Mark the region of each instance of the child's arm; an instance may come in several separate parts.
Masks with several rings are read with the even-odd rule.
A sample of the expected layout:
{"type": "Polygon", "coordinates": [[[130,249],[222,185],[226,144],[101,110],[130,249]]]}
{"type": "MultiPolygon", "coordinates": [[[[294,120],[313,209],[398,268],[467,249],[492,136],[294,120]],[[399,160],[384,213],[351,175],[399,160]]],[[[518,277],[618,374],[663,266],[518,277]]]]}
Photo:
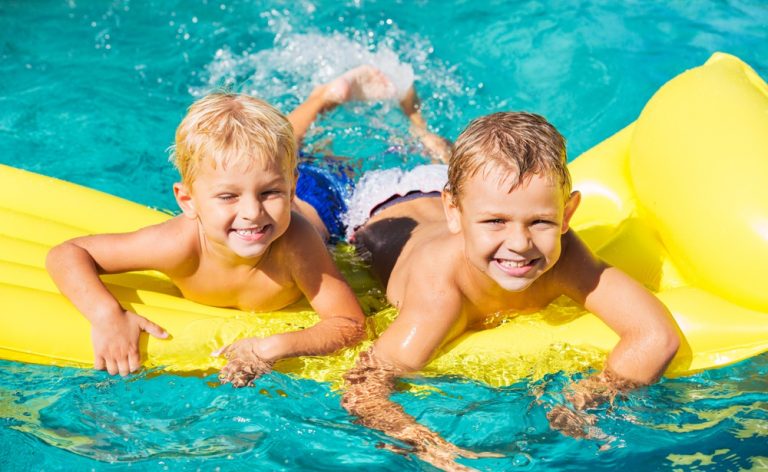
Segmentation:
{"type": "Polygon", "coordinates": [[[163,270],[180,247],[178,224],[172,220],[163,224],[150,227],[131,233],[95,235],[69,240],[53,248],[48,254],[46,264],[47,270],[60,290],[91,323],[92,327],[91,337],[94,350],[94,369],[106,370],[113,375],[118,373],[125,375],[138,369],[140,365],[138,343],[140,332],[144,331],[158,338],[166,338],[167,334],[164,329],[144,318],[124,309],[101,281],[98,274],[115,273],[145,269],[163,270]]]}
{"type": "Polygon", "coordinates": [[[620,270],[610,266],[595,257],[582,241],[571,233],[562,271],[568,281],[566,294],[598,317],[619,335],[620,340],[608,356],[606,367],[614,376],[639,385],[649,385],[657,380],[676,353],[680,343],[679,330],[669,311],[659,299],[638,282],[620,270]]]}
{"type": "Polygon", "coordinates": [[[320,318],[319,322],[313,326],[299,331],[277,334],[262,339],[252,338],[241,340],[225,348],[222,353],[228,357],[229,363],[221,372],[220,378],[225,382],[231,382],[237,387],[250,384],[255,378],[269,370],[274,362],[283,358],[305,355],[321,355],[333,353],[339,349],[356,344],[364,337],[364,316],[355,295],[335,265],[324,243],[316,231],[304,218],[294,214],[290,229],[285,233],[283,242],[289,249],[287,263],[290,267],[294,280],[320,318]]]}
{"type": "MultiPolygon", "coordinates": [[[[580,239],[570,233],[567,250],[562,260],[563,266],[558,269],[566,282],[566,294],[602,320],[619,336],[620,340],[609,354],[604,371],[573,386],[574,393],[570,397],[575,408],[579,410],[592,407],[605,401],[611,401],[618,393],[655,382],[661,375],[676,353],[680,343],[679,330],[668,309],[646,288],[619,269],[609,266],[596,258],[580,239]]],[[[549,419],[556,423],[556,418],[549,419]]]]}
{"type": "Polygon", "coordinates": [[[462,467],[453,460],[459,455],[470,458],[486,456],[461,449],[417,421],[389,398],[393,390],[395,378],[403,374],[421,369],[428,361],[441,344],[461,329],[461,292],[443,277],[431,277],[421,273],[412,275],[407,284],[407,288],[398,316],[377,340],[371,350],[361,355],[354,368],[345,375],[346,387],[342,399],[342,405],[352,414],[358,417],[361,424],[380,431],[413,447],[413,452],[424,461],[444,470],[457,470],[462,467]]]}

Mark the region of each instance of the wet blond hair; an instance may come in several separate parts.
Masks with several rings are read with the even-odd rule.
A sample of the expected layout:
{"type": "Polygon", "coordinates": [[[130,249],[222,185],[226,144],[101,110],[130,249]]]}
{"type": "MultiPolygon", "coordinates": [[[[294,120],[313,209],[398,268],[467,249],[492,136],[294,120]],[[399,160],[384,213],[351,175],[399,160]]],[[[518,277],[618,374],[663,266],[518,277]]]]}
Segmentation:
{"type": "Polygon", "coordinates": [[[266,167],[276,164],[288,175],[292,176],[297,166],[296,145],[292,126],[284,115],[266,102],[248,95],[231,93],[212,93],[192,104],[176,131],[175,141],[170,158],[179,171],[184,184],[191,185],[203,164],[213,167],[245,162],[266,167]]]}
{"type": "Polygon", "coordinates": [[[567,160],[564,137],[540,115],[522,112],[498,112],[473,120],[457,139],[449,162],[447,191],[450,192],[454,204],[460,207],[460,200],[466,181],[479,172],[486,172],[496,169],[506,173],[505,178],[512,190],[528,177],[537,174],[543,174],[555,178],[562,188],[566,200],[571,193],[571,179],[566,164],[567,160]]]}

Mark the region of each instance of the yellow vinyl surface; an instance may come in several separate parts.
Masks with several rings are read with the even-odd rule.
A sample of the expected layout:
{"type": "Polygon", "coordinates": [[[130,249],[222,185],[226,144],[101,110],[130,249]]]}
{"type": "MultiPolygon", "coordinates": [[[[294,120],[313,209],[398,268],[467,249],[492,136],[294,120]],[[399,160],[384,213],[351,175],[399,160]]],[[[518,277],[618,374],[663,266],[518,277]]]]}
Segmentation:
{"type": "MultiPolygon", "coordinates": [[[[571,224],[599,256],[635,277],[657,294],[675,316],[685,340],[666,375],[681,375],[738,361],[768,351],[768,86],[749,66],[733,56],[717,53],[705,65],[688,71],[668,82],[653,96],[636,121],[571,163],[574,187],[584,198],[571,224]]],[[[85,234],[128,231],[167,219],[168,215],[94,190],[5,166],[0,166],[0,358],[25,362],[81,366],[93,365],[88,323],[57,290],[43,267],[48,248],[69,238],[85,234]]],[[[467,334],[446,346],[424,371],[429,374],[461,375],[500,386],[524,377],[597,365],[618,340],[617,336],[592,315],[563,299],[539,313],[499,319],[499,326],[467,334]]],[[[124,307],[163,325],[173,336],[169,341],[142,336],[143,365],[177,372],[218,370],[224,362],[209,353],[239,338],[299,329],[313,324],[317,319],[305,303],[278,312],[257,314],[200,305],[181,298],[177,289],[162,274],[146,272],[102,277],[124,307]]],[[[332,356],[291,359],[279,362],[276,369],[319,380],[335,380],[351,365],[358,351],[369,346],[370,341],[332,356]]],[[[369,317],[369,337],[375,337],[396,314],[391,307],[369,317]]]]}

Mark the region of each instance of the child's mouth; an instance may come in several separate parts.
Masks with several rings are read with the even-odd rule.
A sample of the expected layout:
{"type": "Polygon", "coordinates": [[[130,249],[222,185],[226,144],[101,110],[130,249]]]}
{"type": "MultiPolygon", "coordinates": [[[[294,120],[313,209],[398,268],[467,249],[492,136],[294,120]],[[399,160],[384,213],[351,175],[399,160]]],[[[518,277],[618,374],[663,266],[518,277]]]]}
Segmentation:
{"type": "Polygon", "coordinates": [[[266,225],[262,227],[234,229],[232,231],[240,238],[247,241],[256,241],[262,238],[267,232],[271,225],[266,225]]]}
{"type": "Polygon", "coordinates": [[[498,258],[494,258],[493,261],[496,266],[502,271],[511,276],[523,276],[533,269],[539,259],[538,258],[527,260],[515,260],[498,258]]]}

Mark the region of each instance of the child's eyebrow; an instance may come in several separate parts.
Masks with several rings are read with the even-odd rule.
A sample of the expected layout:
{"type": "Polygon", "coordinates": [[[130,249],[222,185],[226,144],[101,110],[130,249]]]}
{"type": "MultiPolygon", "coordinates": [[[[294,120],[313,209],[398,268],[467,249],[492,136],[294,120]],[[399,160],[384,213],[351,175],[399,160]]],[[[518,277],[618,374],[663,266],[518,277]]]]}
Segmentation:
{"type": "Polygon", "coordinates": [[[558,217],[558,213],[554,212],[534,212],[521,215],[514,212],[492,211],[480,211],[475,214],[479,218],[487,218],[510,219],[521,216],[527,219],[554,219],[558,217]]]}
{"type": "Polygon", "coordinates": [[[510,218],[510,214],[505,212],[489,211],[480,211],[475,214],[479,218],[499,218],[506,219],[510,218]]]}
{"type": "Polygon", "coordinates": [[[539,212],[531,215],[532,218],[541,219],[553,219],[558,217],[558,213],[556,211],[555,213],[549,212],[539,212]]]}
{"type": "MultiPolygon", "coordinates": [[[[236,181],[234,182],[224,180],[222,181],[218,181],[211,184],[211,188],[216,189],[221,189],[238,188],[242,186],[241,183],[236,181]]],[[[272,179],[261,182],[260,185],[262,187],[267,187],[283,185],[288,185],[287,180],[281,177],[277,176],[272,179]]]]}

